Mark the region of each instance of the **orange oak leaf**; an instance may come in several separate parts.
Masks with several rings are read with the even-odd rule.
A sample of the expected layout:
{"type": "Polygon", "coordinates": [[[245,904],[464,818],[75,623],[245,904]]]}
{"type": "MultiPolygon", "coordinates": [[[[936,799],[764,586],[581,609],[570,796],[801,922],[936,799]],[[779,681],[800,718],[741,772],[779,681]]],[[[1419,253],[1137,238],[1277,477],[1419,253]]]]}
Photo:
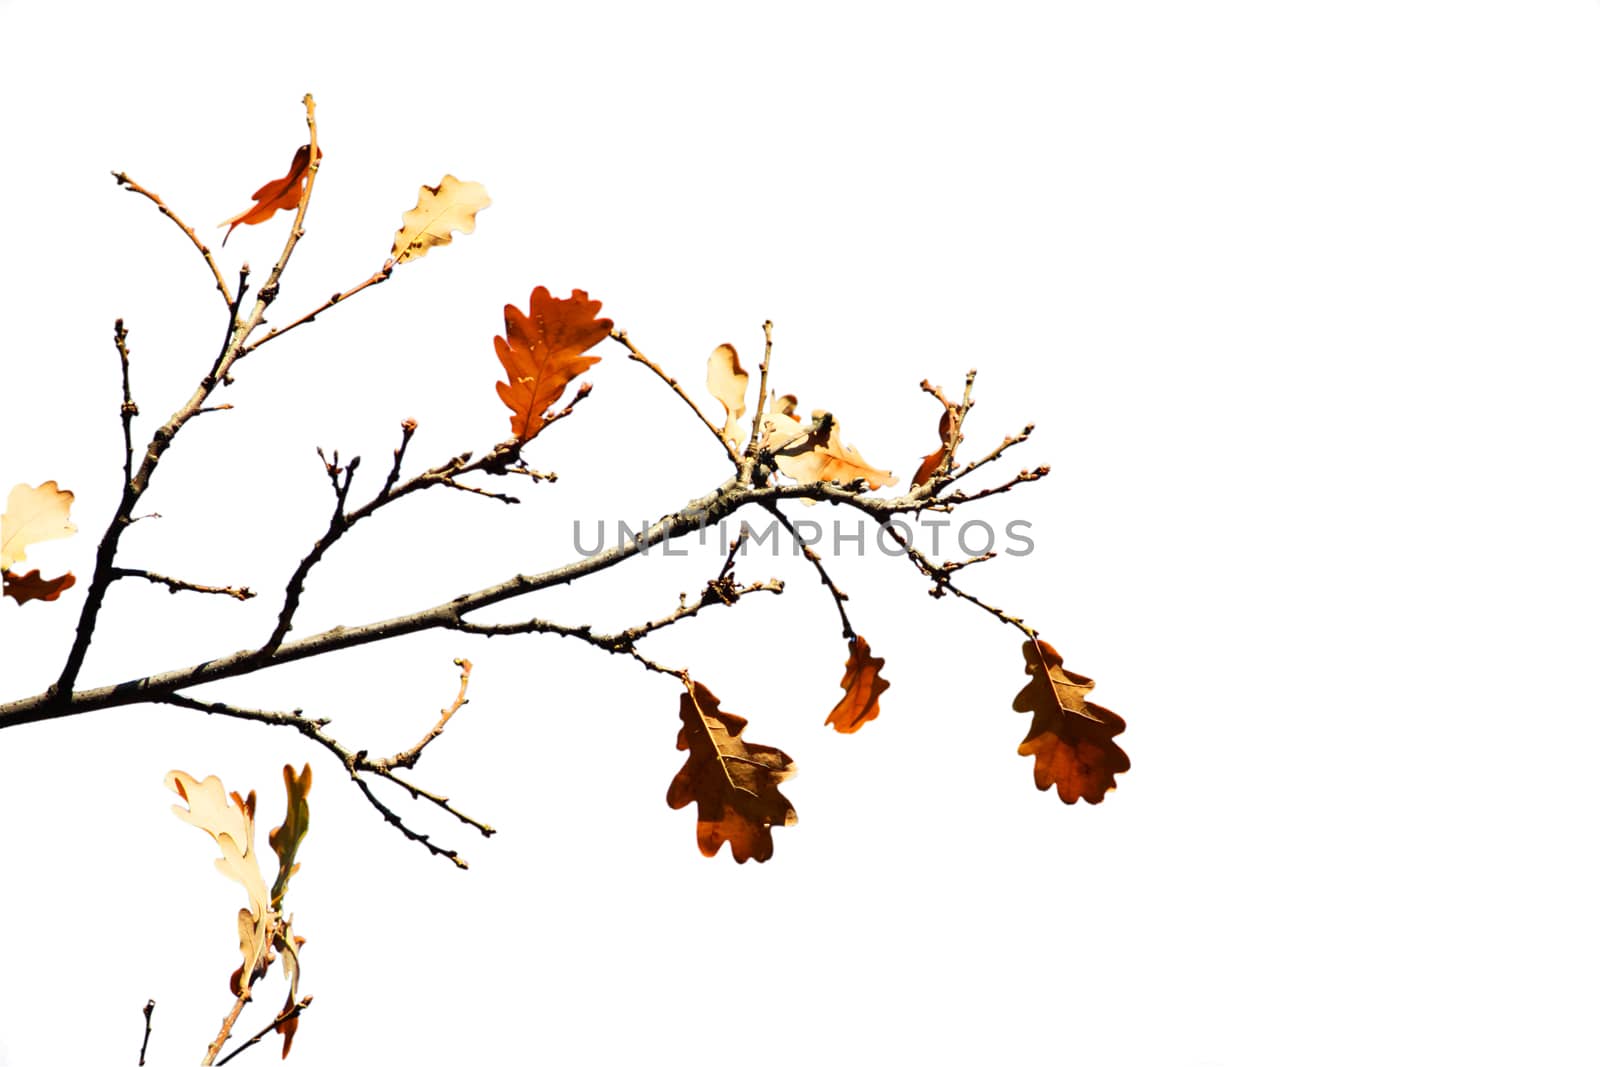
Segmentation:
{"type": "MultiPolygon", "coordinates": [[[[265,184],[252,195],[255,205],[219,224],[230,228],[222,241],[224,245],[238,225],[255,225],[266,221],[280,211],[298,209],[309,169],[310,145],[302,145],[297,151],[286,175],[265,184]]],[[[320,164],[323,154],[319,145],[317,157],[320,164]]]]}
{"type": "Polygon", "coordinates": [[[1032,639],[1022,643],[1029,681],[1014,700],[1013,710],[1035,715],[1029,731],[1017,754],[1035,757],[1034,776],[1039,791],[1055,786],[1062,801],[1070,804],[1082,799],[1098,804],[1115,785],[1115,775],[1130,769],[1130,759],[1111,738],[1123,732],[1126,722],[1114,713],[1084,699],[1095,683],[1090,679],[1064,669],[1061,656],[1049,643],[1032,639]]]}
{"type": "Polygon", "coordinates": [[[3,595],[11,597],[20,604],[33,600],[54,601],[61,593],[75,584],[75,576],[70,572],[53,579],[41,579],[39,570],[35,569],[23,575],[17,575],[9,570],[3,571],[3,595]]]}
{"type": "Polygon", "coordinates": [[[70,536],[77,528],[67,520],[74,495],[71,491],[61,490],[55,481],[51,479],[33,488],[23,482],[13,487],[8,494],[4,512],[0,516],[0,569],[7,569],[26,558],[26,549],[34,543],[70,536]]]}
{"type": "Polygon", "coordinates": [[[886,660],[880,657],[873,657],[867,641],[861,634],[855,634],[850,641],[850,654],[840,686],[845,689],[845,694],[826,719],[826,725],[832,725],[839,733],[852,733],[879,715],[878,699],[891,683],[880,675],[886,660]]]}
{"type": "Polygon", "coordinates": [[[608,336],[613,325],[610,319],[596,318],[602,302],[590,301],[586,292],[574,289],[571,299],[557,299],[541,286],[533,290],[526,315],[512,304],[505,307],[506,337],[495,337],[495,349],[509,380],[497,383],[498,396],[512,410],[511,429],[519,443],[533,439],[548,421],[549,410],[555,405],[570,382],[601,358],[582,354],[608,336]]]}
{"type": "Polygon", "coordinates": [[[447,173],[438,186],[420,186],[417,206],[402,215],[402,226],[396,233],[390,254],[396,265],[421,258],[432,248],[451,243],[453,230],[469,235],[475,231],[475,215],[492,204],[482,183],[462,181],[447,173]]]}
{"type": "Polygon", "coordinates": [[[899,480],[889,471],[872,467],[854,447],[843,445],[837,420],[827,411],[813,411],[810,425],[802,425],[793,415],[797,402],[792,395],[785,395],[763,420],[765,434],[762,445],[772,452],[776,465],[782,473],[799,482],[830,481],[846,483],[862,478],[872,490],[895,485],[899,480]]]}
{"type": "MultiPolygon", "coordinates": [[[[957,442],[955,438],[955,409],[944,396],[940,387],[928,389],[941,404],[943,409],[939,424],[940,446],[922,460],[912,481],[913,486],[924,484],[930,480],[944,463],[946,456],[953,458],[957,442]]],[[[924,381],[924,388],[929,388],[924,381]]]]}
{"type": "Polygon", "coordinates": [[[732,344],[721,344],[708,359],[707,374],[707,385],[712,394],[726,410],[726,419],[722,435],[737,446],[743,439],[743,428],[739,422],[746,410],[746,398],[750,376],[741,366],[737,352],[732,344]]]}
{"type": "Polygon", "coordinates": [[[697,841],[703,856],[715,856],[724,842],[729,842],[734,859],[741,864],[752,858],[762,863],[773,855],[772,826],[795,826],[797,813],[776,787],[796,773],[793,761],[779,749],[744,741],[741,735],[748,722],[740,716],[719,710],[719,701],[704,685],[693,681],[680,699],[681,726],[676,747],[690,755],[671,783],[666,797],[670,808],[680,809],[695,801],[698,806],[697,841]]]}

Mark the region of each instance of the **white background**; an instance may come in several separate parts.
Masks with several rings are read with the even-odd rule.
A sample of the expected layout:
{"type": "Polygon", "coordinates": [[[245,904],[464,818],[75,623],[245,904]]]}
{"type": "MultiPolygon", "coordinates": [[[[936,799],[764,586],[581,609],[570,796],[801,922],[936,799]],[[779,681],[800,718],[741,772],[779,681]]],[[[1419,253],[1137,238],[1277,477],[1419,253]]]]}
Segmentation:
{"type": "MultiPolygon", "coordinates": [[[[121,470],[113,318],[127,318],[143,435],[186,397],[224,332],[210,276],[177,230],[107,176],[123,168],[213,237],[304,140],[301,94],[315,92],[326,154],[307,228],[275,311],[280,321],[373,271],[418,187],[451,172],[491,191],[479,229],[242,364],[224,413],[194,422],[161,468],[122,562],[264,591],[249,605],[119,583],[81,681],[101,685],[259,643],[285,575],[321,528],[330,499],[313,447],[366,456],[356,495],[372,492],[404,416],[419,419],[418,465],[505,436],[491,337],[534,285],[584,289],[699,396],[704,357],[723,340],[753,356],[765,317],[777,322],[776,386],[834,411],[868,460],[906,476],[933,445],[937,409],[915,386],[980,367],[970,449],[1037,420],[1036,440],[1000,469],[1050,462],[1052,477],[986,506],[986,519],[1031,518],[1038,551],[969,572],[971,588],[1032,620],[1122,716],[1133,768],[1103,805],[1069,807],[1033,788],[1011,699],[1024,680],[1016,635],[964,604],[932,601],[904,562],[851,556],[834,571],[893,683],[881,718],[850,738],[823,729],[844,660],[830,603],[802,563],[752,558],[740,577],[786,576],[789,592],[697,619],[651,641],[653,656],[687,666],[803,771],[786,789],[802,816],[764,867],[697,855],[692,815],[662,802],[678,766],[675,684],[570,641],[427,635],[220,685],[199,695],[333,716],[342,740],[385,752],[413,742],[455,691],[454,655],[477,662],[471,703],[421,763],[417,777],[500,828],[490,841],[396,801],[473,863],[463,874],[384,827],[331,760],[287,732],[141,706],[6,732],[0,747],[0,1064],[134,1063],[145,999],[157,999],[152,1062],[196,1062],[227,1006],[239,888],[211,871],[212,843],[171,816],[161,776],[174,766],[262,792],[261,836],[281,818],[281,764],[313,763],[312,826],[291,898],[312,995],[293,1062],[953,1062],[1247,1064],[1595,1063],[1595,506],[1595,295],[1600,284],[1600,7],[1592,3],[1378,2],[937,6],[237,5],[0,3],[0,188],[8,252],[0,262],[0,484],[56,479],[77,494],[78,537],[38,548],[28,564],[87,573],[121,470]]],[[[716,449],[664,388],[607,344],[591,400],[529,453],[563,477],[516,508],[438,491],[357,529],[313,576],[297,633],[382,618],[571,558],[571,518],[659,516],[722,479],[716,449]]],[[[635,564],[517,610],[610,626],[660,614],[716,569],[709,553],[635,564]]],[[[0,604],[4,699],[38,692],[60,668],[82,589],[53,604],[0,604]]],[[[220,257],[266,272],[289,222],[238,231],[220,257]]],[[[264,1023],[283,995],[275,976],[240,1029],[264,1023]]]]}

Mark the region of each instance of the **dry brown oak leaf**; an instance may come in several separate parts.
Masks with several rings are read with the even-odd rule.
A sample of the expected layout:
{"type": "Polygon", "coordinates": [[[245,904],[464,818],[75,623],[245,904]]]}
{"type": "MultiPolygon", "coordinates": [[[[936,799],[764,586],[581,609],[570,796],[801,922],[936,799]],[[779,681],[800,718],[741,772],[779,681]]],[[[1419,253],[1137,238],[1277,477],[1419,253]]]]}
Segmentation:
{"type": "Polygon", "coordinates": [[[611,334],[611,319],[595,318],[601,305],[581,289],[574,289],[570,300],[558,300],[541,284],[529,297],[526,315],[513,304],[506,304],[506,336],[494,338],[494,349],[509,381],[494,383],[500,397],[511,410],[511,431],[518,441],[530,441],[544,428],[548,415],[572,380],[600,361],[600,357],[583,355],[611,334]]]}
{"type": "Polygon", "coordinates": [[[830,481],[848,483],[861,478],[872,490],[895,485],[899,480],[889,471],[872,467],[855,448],[842,443],[838,421],[825,411],[813,411],[810,425],[803,425],[793,416],[797,401],[791,394],[777,400],[773,410],[765,417],[763,446],[772,452],[776,465],[782,473],[798,482],[830,481]]]}
{"type": "Polygon", "coordinates": [[[1035,715],[1029,731],[1018,749],[1018,755],[1035,757],[1034,776],[1039,791],[1055,787],[1063,803],[1073,803],[1080,799],[1098,804],[1115,785],[1115,775],[1129,770],[1130,759],[1111,738],[1123,732],[1126,722],[1114,713],[1084,699],[1094,685],[1093,680],[1064,669],[1061,656],[1049,643],[1032,639],[1022,643],[1029,681],[1014,700],[1013,709],[1035,715]]]}
{"type": "Polygon", "coordinates": [[[776,786],[796,774],[794,763],[784,752],[772,747],[746,742],[740,738],[748,720],[719,710],[719,700],[703,685],[695,681],[681,698],[680,713],[682,724],[676,746],[690,755],[671,783],[666,799],[671,808],[680,809],[695,801],[698,806],[697,841],[703,856],[715,856],[725,841],[729,844],[735,861],[741,864],[752,858],[762,863],[773,855],[772,826],[795,826],[797,813],[776,786]]]}
{"type": "Polygon", "coordinates": [[[446,173],[438,186],[420,186],[417,206],[402,215],[402,226],[396,233],[390,255],[396,264],[422,258],[431,248],[451,243],[453,230],[469,235],[475,231],[475,215],[492,204],[482,183],[461,181],[446,173]]]}
{"type": "Polygon", "coordinates": [[[846,693],[826,718],[826,725],[832,725],[839,733],[852,733],[879,715],[878,697],[892,684],[880,674],[886,661],[881,657],[873,657],[867,641],[861,634],[855,634],[850,641],[850,653],[840,685],[846,693]]]}
{"type": "Polygon", "coordinates": [[[17,575],[8,570],[0,573],[3,578],[3,595],[10,597],[20,604],[35,600],[47,602],[56,600],[61,593],[75,584],[75,576],[69,572],[53,579],[42,579],[39,571],[35,569],[25,574],[17,575]]]}
{"type": "Polygon", "coordinates": [[[25,574],[12,573],[12,565],[25,559],[27,548],[35,543],[70,536],[77,528],[67,520],[74,493],[62,489],[52,480],[35,487],[18,483],[8,494],[4,512],[0,514],[0,582],[3,586],[3,593],[21,604],[32,600],[51,601],[76,582],[71,572],[53,579],[43,579],[37,569],[25,574]]]}
{"type": "MultiPolygon", "coordinates": [[[[223,240],[223,245],[239,225],[255,225],[266,221],[281,210],[297,210],[309,171],[310,145],[302,145],[297,151],[286,175],[265,184],[252,195],[255,204],[250,208],[222,222],[218,226],[229,226],[223,240]]],[[[318,147],[317,157],[319,164],[324,152],[318,147]]]]}

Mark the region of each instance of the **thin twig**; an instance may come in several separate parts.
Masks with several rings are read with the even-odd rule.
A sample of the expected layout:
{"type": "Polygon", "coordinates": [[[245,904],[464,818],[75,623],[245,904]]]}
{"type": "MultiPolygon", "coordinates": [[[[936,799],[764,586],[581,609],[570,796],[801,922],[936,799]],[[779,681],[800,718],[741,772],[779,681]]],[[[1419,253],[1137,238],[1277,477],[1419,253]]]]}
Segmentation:
{"type": "MultiPolygon", "coordinates": [[[[412,419],[402,423],[403,438],[383,487],[370,501],[353,511],[346,510],[351,477],[359,464],[359,456],[351,460],[348,468],[339,468],[337,451],[331,462],[319,447],[318,452],[336,494],[336,506],[324,532],[304,556],[285,585],[285,596],[275,628],[256,654],[262,658],[270,657],[283,643],[291,629],[307,577],[332,546],[354,526],[397,499],[438,484],[516,504],[516,498],[457,483],[457,476],[478,471],[491,474],[525,473],[535,480],[554,481],[556,477],[511,466],[517,461],[521,443],[513,439],[501,443],[474,461],[471,452],[465,452],[396,485],[406,448],[417,426],[412,419]]],[[[587,394],[581,389],[573,404],[587,394]]],[[[570,405],[557,418],[572,410],[570,405]]]]}
{"type": "Polygon", "coordinates": [[[759,442],[762,438],[772,346],[773,324],[771,320],[763,322],[764,344],[764,353],[759,369],[760,375],[758,397],[752,420],[750,437],[741,466],[740,481],[751,482],[759,451],[759,442]]]}
{"type": "Polygon", "coordinates": [[[144,1025],[144,1032],[138,1059],[139,1067],[145,1067],[147,1051],[152,1029],[152,1018],[156,1003],[153,999],[149,999],[143,1009],[144,1025]]]}
{"type": "Polygon", "coordinates": [[[195,231],[178,217],[164,202],[161,198],[132,179],[124,172],[112,172],[119,186],[130,192],[144,196],[157,206],[160,211],[180,228],[203,257],[211,271],[217,287],[226,305],[232,306],[234,299],[230,294],[221,272],[210,250],[198,237],[195,231]]]}
{"type": "Polygon", "coordinates": [[[188,591],[229,596],[241,601],[253,598],[256,594],[249,587],[211,586],[194,583],[141,569],[125,568],[118,567],[113,570],[113,577],[117,579],[128,578],[141,578],[154,583],[166,586],[171,593],[175,594],[181,591],[188,591]]]}
{"type": "Polygon", "coordinates": [[[958,490],[942,498],[942,503],[948,506],[970,503],[991,496],[1006,492],[1020,484],[1036,481],[1048,475],[1051,470],[1050,466],[1046,465],[1028,470],[1024,470],[1005,482],[971,494],[958,490]]]}
{"type": "Polygon", "coordinates": [[[850,640],[856,635],[850,622],[843,602],[848,599],[848,595],[839,588],[828,573],[820,557],[802,537],[787,515],[783,513],[775,503],[768,503],[764,508],[776,517],[793,538],[805,557],[813,566],[817,572],[820,580],[831,594],[841,620],[843,639],[850,640]]]}
{"type": "Polygon", "coordinates": [[[343,292],[334,294],[313,310],[282,327],[274,327],[261,337],[243,347],[241,357],[250,354],[263,345],[306,323],[313,321],[322,313],[367,289],[387,281],[394,269],[394,263],[390,261],[368,278],[343,292]]]}
{"type": "Polygon", "coordinates": [[[231,1031],[250,996],[248,989],[238,996],[231,1010],[225,1018],[217,1035],[208,1048],[206,1055],[202,1062],[202,1067],[210,1067],[231,1035],[231,1031]]]}
{"type": "Polygon", "coordinates": [[[576,638],[608,652],[629,653],[637,641],[650,634],[697,615],[703,608],[716,604],[730,606],[746,594],[758,592],[783,593],[784,585],[781,580],[770,579],[737,586],[720,577],[709,582],[697,601],[680,603],[679,607],[667,615],[609,634],[594,634],[589,624],[573,626],[536,618],[513,623],[481,624],[459,621],[448,628],[467,634],[490,637],[537,633],[543,633],[576,638]]]}
{"type": "Polygon", "coordinates": [[[973,604],[989,613],[1008,625],[1014,626],[1030,638],[1037,639],[1037,632],[1020,617],[1012,615],[959,588],[950,579],[951,574],[965,567],[995,557],[992,552],[963,561],[937,564],[915,547],[888,521],[880,525],[905,550],[908,557],[920,571],[934,583],[928,593],[936,599],[952,594],[973,604]]]}
{"type": "Polygon", "coordinates": [[[182,694],[174,693],[159,698],[159,702],[194,710],[271,725],[289,727],[328,750],[339,760],[368,801],[383,818],[409,839],[421,844],[433,854],[449,859],[459,869],[467,869],[467,864],[454,850],[446,849],[432,842],[429,836],[411,829],[397,813],[378,798],[362,775],[368,773],[384,778],[403,789],[414,799],[426,800],[487,837],[495,832],[493,827],[455,808],[447,797],[421,788],[396,774],[384,761],[371,759],[365,750],[350,750],[326,732],[330,719],[308,717],[298,711],[288,713],[246,708],[222,702],[200,701],[182,694]]]}
{"type": "Polygon", "coordinates": [[[130,359],[127,343],[127,333],[122,318],[115,320],[113,335],[120,359],[123,398],[120,410],[120,416],[124,441],[124,486],[133,479],[132,419],[138,414],[138,408],[132,399],[130,377],[130,359]]]}
{"type": "Polygon", "coordinates": [[[676,379],[667,374],[663,369],[648,358],[631,342],[625,330],[615,329],[609,334],[612,339],[622,344],[628,349],[631,359],[642,364],[653,372],[663,381],[691,408],[702,423],[716,438],[736,466],[740,464],[740,457],[734,446],[725,439],[722,432],[704,413],[682,388],[676,379]]]}
{"type": "Polygon", "coordinates": [[[231,1052],[216,1063],[216,1067],[222,1067],[244,1051],[256,1044],[278,1028],[281,1024],[299,1016],[309,1007],[313,999],[309,994],[283,1011],[273,1020],[231,1052]]]}
{"type": "Polygon", "coordinates": [[[373,761],[374,768],[390,770],[398,766],[413,770],[425,747],[440,735],[452,717],[468,702],[466,695],[472,668],[471,660],[458,658],[453,661],[460,669],[459,690],[453,703],[442,711],[439,721],[412,747],[386,759],[373,761]]]}
{"type": "Polygon", "coordinates": [[[1031,423],[1024,426],[1018,434],[1006,437],[989,453],[980,459],[969,463],[960,470],[952,473],[944,481],[944,485],[952,484],[979,469],[997,460],[1009,449],[1027,441],[1036,427],[1031,423]]]}

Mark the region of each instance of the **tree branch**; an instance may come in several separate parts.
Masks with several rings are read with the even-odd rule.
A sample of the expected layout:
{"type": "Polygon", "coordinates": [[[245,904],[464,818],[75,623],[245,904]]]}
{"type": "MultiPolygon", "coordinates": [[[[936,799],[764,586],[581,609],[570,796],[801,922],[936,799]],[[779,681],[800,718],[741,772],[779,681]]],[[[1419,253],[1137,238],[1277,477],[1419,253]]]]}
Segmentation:
{"type": "Polygon", "coordinates": [[[250,996],[249,990],[238,995],[234,1004],[222,1024],[217,1035],[209,1046],[205,1057],[202,1061],[202,1067],[210,1067],[215,1061],[223,1046],[231,1035],[231,1031],[250,996]]]}
{"type": "Polygon", "coordinates": [[[160,212],[181,229],[204,259],[212,274],[218,290],[227,306],[232,307],[234,299],[229,292],[220,270],[210,250],[198,237],[195,231],[178,217],[157,194],[147,189],[132,179],[124,172],[111,172],[119,186],[130,192],[142,195],[156,205],[160,212]]]}
{"type": "Polygon", "coordinates": [[[282,327],[274,327],[263,336],[245,346],[241,355],[248,355],[266,343],[275,339],[302,325],[315,320],[321,313],[367,289],[387,281],[393,272],[394,263],[390,261],[372,275],[344,292],[334,294],[320,305],[297,319],[282,327]]]}
{"type": "Polygon", "coordinates": [[[775,516],[793,538],[805,557],[817,571],[820,580],[831,594],[841,620],[843,638],[849,640],[856,636],[849,619],[843,602],[850,598],[833,581],[826,570],[821,558],[801,536],[786,514],[781,511],[775,503],[767,503],[764,507],[770,513],[775,516]]]}
{"type": "Polygon", "coordinates": [[[114,568],[113,575],[114,579],[131,578],[141,578],[156,584],[165,585],[173,595],[180,591],[192,591],[210,594],[226,595],[242,601],[253,598],[256,594],[247,587],[223,587],[203,585],[173,578],[145,570],[144,569],[114,568]]]}
{"type": "Polygon", "coordinates": [[[442,711],[439,722],[412,747],[383,760],[371,761],[376,770],[391,770],[397,766],[413,769],[424,748],[441,734],[450,720],[467,702],[466,695],[472,668],[471,660],[459,658],[453,661],[460,669],[460,679],[458,693],[452,705],[442,711]]]}
{"type": "Polygon", "coordinates": [[[153,999],[149,999],[143,1009],[144,1025],[144,1033],[138,1060],[139,1067],[144,1067],[146,1060],[146,1055],[152,1030],[152,1018],[156,1003],[153,999]]]}
{"type": "Polygon", "coordinates": [[[216,1062],[216,1067],[222,1067],[247,1049],[260,1042],[270,1033],[276,1030],[281,1024],[299,1016],[311,1005],[313,999],[309,994],[283,1011],[279,1015],[226,1056],[216,1062]]]}
{"type": "Polygon", "coordinates": [[[669,386],[694,412],[701,422],[716,438],[736,467],[740,465],[740,456],[733,446],[723,437],[722,430],[710,421],[704,413],[682,388],[676,379],[667,374],[663,369],[648,358],[631,342],[625,330],[616,329],[611,331],[610,337],[627,348],[631,359],[647,367],[669,386]]]}
{"type": "Polygon", "coordinates": [[[123,399],[120,409],[120,416],[124,441],[124,485],[131,481],[133,473],[132,419],[138,414],[138,409],[132,398],[130,378],[130,357],[126,342],[127,334],[122,318],[118,318],[114,324],[114,340],[120,359],[123,399]]]}
{"type": "Polygon", "coordinates": [[[889,532],[891,538],[904,548],[908,557],[924,576],[934,583],[928,592],[936,600],[950,593],[973,604],[994,616],[1004,623],[1015,627],[1031,639],[1037,639],[1037,631],[1025,623],[1020,616],[1014,616],[957,587],[951,580],[951,575],[962,568],[994,558],[995,554],[991,552],[962,561],[936,563],[909,543],[892,524],[885,522],[880,526],[889,532]]]}
{"type": "Polygon", "coordinates": [[[365,749],[355,750],[346,747],[324,731],[332,720],[325,718],[309,718],[298,710],[288,713],[246,708],[222,702],[201,701],[178,693],[170,693],[154,699],[159,702],[212,714],[294,729],[332,753],[341,763],[367,800],[382,817],[409,839],[421,844],[433,854],[447,858],[460,869],[467,869],[467,864],[456,852],[433,843],[428,835],[415,831],[395,812],[377,797],[362,774],[371,773],[394,783],[415,798],[426,800],[487,837],[495,832],[491,826],[455,808],[448,797],[425,790],[396,774],[386,761],[370,759],[365,749]]]}
{"type": "Polygon", "coordinates": [[[218,656],[192,666],[157,673],[108,686],[71,692],[53,688],[44,694],[0,704],[0,729],[107,708],[157,700],[183,689],[345,649],[434,629],[456,629],[468,613],[557,585],[567,584],[646,553],[649,549],[717,523],[745,507],[787,499],[808,499],[849,507],[881,523],[899,514],[920,512],[938,505],[925,486],[896,498],[867,497],[857,490],[833,483],[755,486],[738,485],[731,479],[714,492],[687,502],[682,508],[655,521],[639,535],[593,555],[538,574],[522,574],[413,613],[351,627],[339,627],[270,648],[254,648],[218,656]]]}
{"type": "MultiPolygon", "coordinates": [[[[131,524],[134,507],[147,488],[166,450],[188,421],[201,412],[218,384],[228,381],[230,370],[242,353],[242,347],[275,296],[279,279],[302,232],[302,225],[318,167],[314,100],[308,93],[304,100],[311,142],[311,159],[295,222],[284,248],[265,286],[259,291],[249,319],[241,320],[248,266],[241,268],[239,290],[230,303],[230,327],[220,353],[189,399],[154,433],[137,472],[124,482],[122,497],[97,549],[94,570],[87,589],[76,632],[59,677],[49,692],[50,701],[68,700],[84,663],[108,588],[115,579],[114,563],[121,537],[131,524]]],[[[215,266],[209,255],[186,226],[185,230],[215,266]]]]}

